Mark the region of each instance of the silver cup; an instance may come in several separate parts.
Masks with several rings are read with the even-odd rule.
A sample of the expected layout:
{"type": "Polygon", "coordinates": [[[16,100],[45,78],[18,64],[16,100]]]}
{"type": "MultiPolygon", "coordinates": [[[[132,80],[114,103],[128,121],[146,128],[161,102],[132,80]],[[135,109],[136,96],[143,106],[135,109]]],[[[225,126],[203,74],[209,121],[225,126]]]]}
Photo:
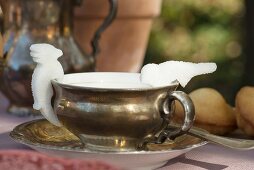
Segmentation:
{"type": "Polygon", "coordinates": [[[81,73],[65,75],[63,82],[52,81],[56,94],[54,102],[54,110],[62,124],[75,135],[80,138],[83,144],[88,148],[93,150],[112,151],[132,151],[142,148],[148,143],[162,143],[168,138],[172,139],[187,132],[191,128],[194,118],[194,107],[190,98],[183,91],[176,91],[179,83],[175,82],[167,86],[154,88],[140,83],[140,74],[132,73],[81,73]],[[174,100],[178,100],[182,105],[185,111],[185,116],[183,125],[178,129],[170,131],[166,129],[174,114],[174,100]]]}

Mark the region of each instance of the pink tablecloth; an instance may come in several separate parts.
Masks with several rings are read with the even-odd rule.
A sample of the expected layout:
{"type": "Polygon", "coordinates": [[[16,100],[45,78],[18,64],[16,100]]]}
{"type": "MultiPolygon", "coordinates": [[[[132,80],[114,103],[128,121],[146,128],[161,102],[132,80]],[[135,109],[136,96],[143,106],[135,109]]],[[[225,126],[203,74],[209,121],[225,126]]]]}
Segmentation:
{"type": "MultiPolygon", "coordinates": [[[[164,167],[160,168],[160,170],[165,170],[169,169],[171,170],[178,169],[176,170],[183,169],[194,170],[211,169],[218,170],[222,169],[235,170],[254,170],[254,150],[250,151],[239,151],[221,147],[212,144],[209,144],[193,150],[187,153],[169,161],[164,167]]],[[[0,93],[0,149],[25,149],[29,150],[30,148],[12,141],[8,135],[11,130],[17,125],[28,120],[34,118],[20,118],[6,114],[7,101],[3,98],[0,93]]]]}

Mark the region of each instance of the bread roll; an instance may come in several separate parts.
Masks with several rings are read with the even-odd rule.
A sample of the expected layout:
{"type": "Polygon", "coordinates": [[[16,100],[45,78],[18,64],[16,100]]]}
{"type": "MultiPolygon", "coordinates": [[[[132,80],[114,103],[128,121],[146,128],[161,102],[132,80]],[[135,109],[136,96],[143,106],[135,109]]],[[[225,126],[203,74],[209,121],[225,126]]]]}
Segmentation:
{"type": "MultiPolygon", "coordinates": [[[[190,93],[189,95],[193,102],[195,107],[196,118],[194,124],[194,126],[205,129],[211,133],[219,135],[223,135],[230,132],[236,128],[236,121],[235,112],[233,108],[229,105],[227,103],[223,97],[219,92],[214,89],[210,88],[200,88],[190,93]]],[[[178,101],[176,104],[176,113],[175,111],[176,116],[175,116],[177,121],[179,122],[179,119],[183,117],[183,109],[178,101]]]]}
{"type": "Polygon", "coordinates": [[[244,131],[247,135],[254,136],[254,87],[250,87],[246,86],[241,89],[240,90],[237,94],[235,102],[237,114],[237,123],[238,127],[244,131]]]}

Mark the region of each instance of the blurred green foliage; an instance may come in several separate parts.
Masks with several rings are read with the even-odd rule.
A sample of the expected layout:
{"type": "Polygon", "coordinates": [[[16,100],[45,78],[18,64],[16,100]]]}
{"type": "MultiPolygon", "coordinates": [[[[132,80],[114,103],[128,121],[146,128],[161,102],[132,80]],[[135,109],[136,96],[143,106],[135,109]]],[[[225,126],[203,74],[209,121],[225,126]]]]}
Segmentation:
{"type": "Polygon", "coordinates": [[[242,30],[244,14],[244,0],[164,0],[162,10],[161,17],[155,21],[151,35],[145,60],[145,63],[160,63],[169,60],[177,60],[197,62],[208,62],[210,61],[218,63],[218,70],[214,74],[202,76],[193,79],[187,87],[186,91],[191,91],[194,89],[201,87],[212,87],[217,89],[225,96],[228,101],[232,102],[236,91],[238,90],[243,70],[243,37],[242,30]]]}

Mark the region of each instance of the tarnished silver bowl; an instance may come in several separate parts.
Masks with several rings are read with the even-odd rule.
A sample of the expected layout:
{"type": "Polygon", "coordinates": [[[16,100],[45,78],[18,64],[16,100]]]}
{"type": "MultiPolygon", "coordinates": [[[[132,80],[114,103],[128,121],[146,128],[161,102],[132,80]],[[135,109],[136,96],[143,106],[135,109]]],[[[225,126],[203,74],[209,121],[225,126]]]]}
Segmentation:
{"type": "Polygon", "coordinates": [[[60,121],[66,128],[79,137],[86,147],[95,150],[126,151],[135,150],[149,142],[160,143],[164,142],[168,138],[174,138],[189,130],[192,125],[194,117],[194,107],[189,97],[184,93],[176,90],[178,83],[174,82],[168,86],[155,88],[140,83],[140,74],[132,73],[80,73],[65,75],[63,82],[51,81],[56,93],[56,97],[54,103],[54,110],[60,121]],[[169,124],[174,112],[174,100],[179,100],[183,106],[185,111],[185,118],[183,126],[177,130],[171,131],[166,130],[167,125],[169,124]]]}

